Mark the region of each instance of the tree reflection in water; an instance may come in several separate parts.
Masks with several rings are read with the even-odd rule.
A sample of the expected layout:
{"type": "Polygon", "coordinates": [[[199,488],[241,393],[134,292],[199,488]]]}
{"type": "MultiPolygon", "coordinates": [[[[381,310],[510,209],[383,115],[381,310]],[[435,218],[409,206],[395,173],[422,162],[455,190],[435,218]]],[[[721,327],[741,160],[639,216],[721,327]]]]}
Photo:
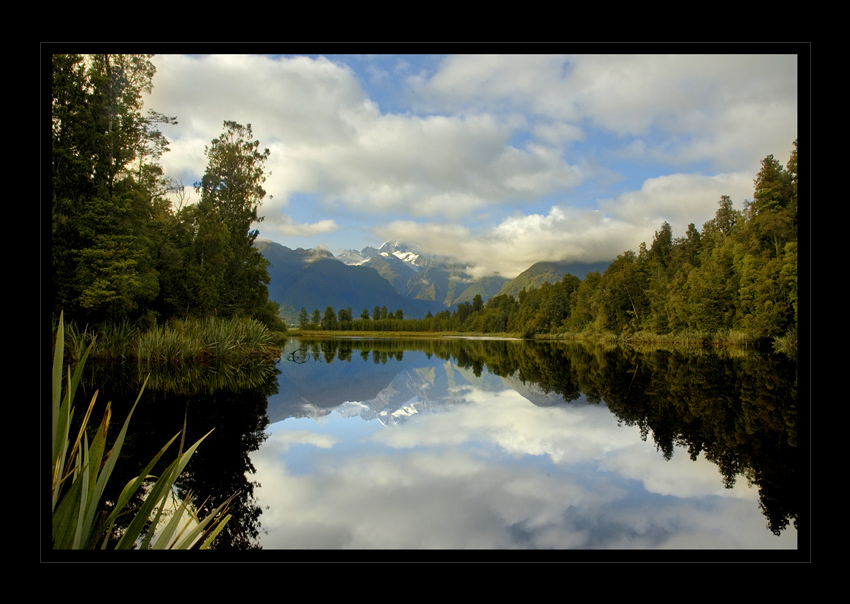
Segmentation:
{"type": "MultiPolygon", "coordinates": [[[[261,510],[254,497],[253,467],[250,456],[266,438],[268,399],[282,397],[328,411],[346,401],[370,400],[395,377],[407,350],[451,362],[480,376],[485,369],[509,383],[533,385],[536,391],[558,396],[533,399],[537,405],[568,405],[582,396],[593,405],[603,403],[623,424],[638,427],[644,441],[651,438],[660,454],[669,461],[677,445],[686,448],[692,460],[701,454],[719,468],[725,486],[730,489],[741,476],[758,488],[761,508],[771,532],[779,535],[791,522],[797,527],[798,513],[809,496],[802,477],[797,428],[797,361],[780,355],[744,354],[736,356],[705,352],[646,351],[572,343],[455,339],[347,339],[291,341],[277,364],[215,365],[170,365],[147,367],[130,364],[93,367],[86,382],[90,397],[93,386],[101,390],[98,401],[113,400],[114,422],[120,423],[132,404],[146,373],[151,373],[146,391],[133,419],[118,472],[111,485],[123,485],[145,461],[186,424],[187,443],[214,429],[192,460],[178,488],[194,491],[207,511],[235,492],[239,494],[231,509],[234,516],[216,542],[217,549],[254,549],[260,547],[261,510]]],[[[298,413],[294,408],[279,409],[293,417],[298,413]]]]}
{"type": "MultiPolygon", "coordinates": [[[[638,427],[644,440],[652,439],[661,455],[669,461],[677,445],[685,448],[694,461],[700,453],[719,468],[725,486],[730,489],[741,476],[758,488],[761,508],[771,532],[778,534],[792,522],[796,528],[799,510],[808,494],[802,476],[797,431],[797,360],[782,355],[747,352],[734,354],[712,351],[637,350],[572,342],[522,341],[448,338],[430,339],[346,339],[300,342],[299,346],[313,351],[312,357],[300,351],[298,358],[350,363],[359,355],[364,361],[371,355],[375,364],[402,359],[403,352],[415,350],[452,362],[480,377],[483,367],[496,376],[534,385],[545,393],[556,393],[565,405],[583,395],[589,403],[604,403],[622,424],[638,427]]],[[[353,371],[323,373],[322,396],[303,390],[301,396],[320,408],[332,408],[347,400],[367,400],[375,396],[375,392],[360,392],[352,399],[352,389],[357,390],[358,374],[353,371]],[[346,381],[334,385],[334,374],[346,381]]],[[[313,388],[317,387],[313,377],[306,382],[313,388]]]]}

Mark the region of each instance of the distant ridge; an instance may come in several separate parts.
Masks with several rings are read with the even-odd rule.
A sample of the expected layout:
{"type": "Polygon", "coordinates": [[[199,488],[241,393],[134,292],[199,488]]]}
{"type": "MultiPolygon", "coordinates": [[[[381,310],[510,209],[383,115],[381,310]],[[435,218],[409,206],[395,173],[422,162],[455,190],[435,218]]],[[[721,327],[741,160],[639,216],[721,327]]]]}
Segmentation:
{"type": "Polygon", "coordinates": [[[407,299],[399,293],[373,268],[356,265],[347,265],[334,258],[332,254],[324,250],[294,250],[270,241],[262,240],[254,244],[269,262],[268,270],[270,278],[269,298],[280,305],[283,318],[290,324],[297,323],[301,308],[305,308],[310,315],[316,308],[323,314],[328,305],[337,312],[341,309],[351,308],[353,317],[359,317],[364,308],[372,313],[375,306],[386,307],[391,312],[401,309],[406,317],[421,318],[428,312],[426,305],[407,299]]]}
{"type": "Polygon", "coordinates": [[[529,290],[538,288],[545,282],[552,284],[562,279],[565,274],[571,274],[583,280],[589,272],[603,273],[611,262],[581,263],[538,262],[533,265],[509,282],[497,294],[504,295],[518,296],[519,292],[525,289],[529,290]]]}
{"type": "Polygon", "coordinates": [[[280,305],[283,318],[290,324],[296,324],[302,307],[310,314],[317,308],[322,314],[329,305],[336,311],[351,308],[353,317],[358,318],[364,309],[371,315],[375,306],[386,306],[389,313],[401,309],[406,318],[424,318],[428,312],[435,314],[443,310],[452,310],[460,303],[471,303],[478,294],[485,302],[497,294],[517,296],[523,288],[531,289],[539,287],[544,282],[554,283],[568,273],[582,279],[591,271],[603,272],[610,263],[572,263],[538,262],[512,280],[497,276],[473,279],[469,273],[469,266],[442,258],[426,255],[400,242],[386,242],[379,248],[367,247],[360,251],[344,250],[338,257],[324,249],[292,249],[271,241],[258,239],[254,245],[269,262],[269,298],[280,305]]]}

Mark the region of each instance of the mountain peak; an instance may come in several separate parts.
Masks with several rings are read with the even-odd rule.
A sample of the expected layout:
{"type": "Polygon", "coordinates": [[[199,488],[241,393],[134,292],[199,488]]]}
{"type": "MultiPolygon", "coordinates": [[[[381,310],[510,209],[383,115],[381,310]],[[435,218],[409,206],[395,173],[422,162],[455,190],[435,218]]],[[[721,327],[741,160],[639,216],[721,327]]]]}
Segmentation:
{"type": "Polygon", "coordinates": [[[393,256],[417,269],[426,266],[430,263],[429,259],[419,250],[410,245],[400,241],[387,241],[378,249],[378,253],[388,257],[393,256]]]}

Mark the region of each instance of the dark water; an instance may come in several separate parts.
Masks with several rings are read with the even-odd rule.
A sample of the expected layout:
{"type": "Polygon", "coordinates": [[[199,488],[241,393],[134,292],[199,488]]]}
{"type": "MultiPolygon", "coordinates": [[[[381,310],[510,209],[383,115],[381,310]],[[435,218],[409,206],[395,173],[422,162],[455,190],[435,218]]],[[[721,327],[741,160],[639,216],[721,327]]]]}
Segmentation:
{"type": "MultiPolygon", "coordinates": [[[[128,453],[146,461],[187,422],[188,440],[216,428],[192,461],[183,487],[211,497],[210,505],[238,490],[234,517],[218,546],[223,549],[399,549],[730,550],[797,549],[796,519],[809,497],[797,431],[797,374],[795,362],[779,355],[726,355],[628,351],[571,344],[498,340],[431,340],[341,339],[290,341],[275,367],[156,369],[132,423],[128,453]]],[[[118,400],[132,392],[143,370],[125,367],[124,377],[102,368],[100,378],[118,400]]]]}

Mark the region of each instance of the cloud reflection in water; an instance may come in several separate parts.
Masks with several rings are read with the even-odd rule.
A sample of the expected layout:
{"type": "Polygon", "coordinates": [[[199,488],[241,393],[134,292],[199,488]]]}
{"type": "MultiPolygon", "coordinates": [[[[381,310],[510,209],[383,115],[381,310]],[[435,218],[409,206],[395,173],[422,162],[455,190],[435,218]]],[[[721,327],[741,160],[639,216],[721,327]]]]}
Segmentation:
{"type": "Polygon", "coordinates": [[[319,419],[288,419],[270,426],[269,440],[251,457],[259,484],[256,495],[263,508],[263,549],[431,549],[522,549],[797,548],[796,531],[790,528],[777,538],[768,531],[758,507],[758,492],[740,479],[732,489],[725,489],[716,466],[701,457],[694,463],[682,449],[667,462],[651,442],[642,441],[637,427],[621,426],[604,405],[590,405],[582,398],[567,405],[539,407],[509,387],[494,391],[493,377],[485,370],[480,379],[468,374],[469,383],[455,382],[443,404],[429,405],[419,394],[408,401],[402,420],[389,423],[360,403],[347,403],[319,419]]]}

